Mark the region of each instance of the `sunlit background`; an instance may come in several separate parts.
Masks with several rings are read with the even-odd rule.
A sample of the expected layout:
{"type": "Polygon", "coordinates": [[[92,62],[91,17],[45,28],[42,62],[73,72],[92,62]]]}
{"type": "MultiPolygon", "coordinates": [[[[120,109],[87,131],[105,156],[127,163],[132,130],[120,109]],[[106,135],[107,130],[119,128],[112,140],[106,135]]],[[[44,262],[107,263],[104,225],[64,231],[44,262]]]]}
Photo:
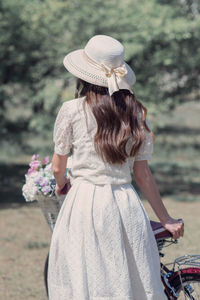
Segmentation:
{"type": "MultiPolygon", "coordinates": [[[[0,254],[2,265],[0,272],[0,292],[5,300],[46,299],[42,275],[45,257],[48,251],[51,233],[36,203],[26,204],[21,194],[21,190],[32,154],[39,154],[41,159],[48,155],[52,158],[53,150],[52,132],[56,115],[63,102],[74,98],[75,86],[75,78],[67,72],[62,63],[64,56],[70,51],[84,47],[87,41],[95,34],[103,34],[110,35],[122,42],[125,47],[125,59],[135,71],[137,79],[134,89],[138,99],[147,107],[149,120],[155,136],[154,154],[150,166],[167,207],[174,217],[182,217],[186,222],[186,236],[170,253],[169,258],[183,254],[200,252],[199,240],[200,178],[200,66],[200,4],[198,0],[88,0],[0,0],[0,135],[1,139],[0,156],[1,183],[0,194],[0,239],[2,244],[0,254]]],[[[156,219],[145,199],[144,204],[151,218],[156,219]]]]}

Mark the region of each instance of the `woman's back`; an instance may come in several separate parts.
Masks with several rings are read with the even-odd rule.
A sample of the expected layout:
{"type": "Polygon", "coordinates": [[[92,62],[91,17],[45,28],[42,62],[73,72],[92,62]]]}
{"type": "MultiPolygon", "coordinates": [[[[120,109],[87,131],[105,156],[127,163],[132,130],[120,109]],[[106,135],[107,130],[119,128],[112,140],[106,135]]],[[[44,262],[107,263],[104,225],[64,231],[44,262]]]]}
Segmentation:
{"type": "MultiPolygon", "coordinates": [[[[74,99],[63,103],[56,120],[54,131],[55,152],[62,155],[67,154],[72,148],[72,157],[71,170],[69,174],[71,182],[75,180],[84,179],[96,184],[116,184],[131,183],[131,172],[133,167],[134,157],[128,158],[125,163],[119,164],[120,163],[111,164],[104,162],[100,156],[97,153],[94,146],[94,136],[97,130],[97,124],[94,116],[87,102],[84,109],[83,104],[85,100],[85,97],[74,99]]],[[[135,158],[137,160],[146,159],[150,159],[153,149],[152,138],[150,133],[146,131],[146,139],[135,158]]],[[[129,154],[131,144],[131,138],[127,145],[126,150],[129,154]]]]}
{"type": "MultiPolygon", "coordinates": [[[[85,96],[63,103],[56,120],[54,132],[55,152],[59,155],[67,155],[72,148],[72,162],[70,180],[72,185],[64,201],[56,222],[53,233],[50,250],[48,275],[49,291],[49,299],[96,300],[104,299],[115,300],[121,299],[126,300],[165,300],[160,279],[160,263],[156,244],[148,217],[140,200],[131,183],[131,169],[134,157],[121,164],[113,164],[105,163],[95,149],[94,138],[97,128],[96,121],[89,106],[83,106],[85,96]]],[[[152,150],[152,141],[151,134],[146,131],[146,138],[135,159],[142,160],[150,158],[152,150]]],[[[131,147],[131,141],[126,150],[131,147]]]]}

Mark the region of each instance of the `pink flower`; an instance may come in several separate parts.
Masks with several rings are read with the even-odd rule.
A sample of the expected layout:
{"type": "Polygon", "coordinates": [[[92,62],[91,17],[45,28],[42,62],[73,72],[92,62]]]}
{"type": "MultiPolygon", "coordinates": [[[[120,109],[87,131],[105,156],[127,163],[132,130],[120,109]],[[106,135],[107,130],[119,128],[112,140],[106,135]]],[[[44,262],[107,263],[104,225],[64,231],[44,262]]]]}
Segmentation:
{"type": "Polygon", "coordinates": [[[32,169],[34,168],[29,168],[27,173],[25,174],[27,175],[29,175],[36,170],[32,169]]]}
{"type": "Polygon", "coordinates": [[[39,156],[38,154],[35,154],[33,155],[31,160],[34,161],[34,160],[38,160],[39,156]]]}
{"type": "Polygon", "coordinates": [[[40,165],[40,161],[36,160],[32,161],[31,161],[29,165],[33,170],[37,170],[40,165]]]}
{"type": "Polygon", "coordinates": [[[49,180],[47,178],[43,177],[40,182],[40,185],[43,187],[47,186],[49,184],[49,180]]]}
{"type": "Polygon", "coordinates": [[[47,156],[43,159],[42,163],[43,165],[47,165],[49,162],[50,161],[49,156],[47,156]]]}

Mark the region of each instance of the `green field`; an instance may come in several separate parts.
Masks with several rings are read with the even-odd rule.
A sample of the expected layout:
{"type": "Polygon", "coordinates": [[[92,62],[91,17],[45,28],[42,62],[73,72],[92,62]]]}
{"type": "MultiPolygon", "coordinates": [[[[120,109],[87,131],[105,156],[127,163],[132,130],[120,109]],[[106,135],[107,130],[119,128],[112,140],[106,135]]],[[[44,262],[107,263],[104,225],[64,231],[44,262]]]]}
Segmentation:
{"type": "Polygon", "coordinates": [[[161,193],[164,196],[169,196],[173,199],[179,201],[189,201],[200,200],[200,161],[199,157],[200,145],[200,121],[199,117],[200,113],[200,102],[189,102],[179,106],[173,111],[165,115],[161,115],[155,120],[151,120],[156,123],[158,127],[156,135],[154,153],[151,165],[152,169],[161,193]]]}

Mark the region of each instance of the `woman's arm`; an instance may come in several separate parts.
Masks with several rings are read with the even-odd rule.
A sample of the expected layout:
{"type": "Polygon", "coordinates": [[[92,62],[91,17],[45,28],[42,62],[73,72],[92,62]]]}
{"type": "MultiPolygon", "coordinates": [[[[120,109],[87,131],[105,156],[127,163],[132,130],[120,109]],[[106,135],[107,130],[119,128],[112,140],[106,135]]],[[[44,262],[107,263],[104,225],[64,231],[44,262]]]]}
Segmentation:
{"type": "Polygon", "coordinates": [[[134,163],[133,172],[135,180],[137,184],[149,202],[153,209],[155,213],[161,222],[163,226],[173,234],[173,238],[178,238],[179,236],[183,236],[184,231],[184,227],[182,223],[175,219],[171,218],[166,209],[162,201],[155,181],[150,169],[149,168],[147,160],[142,160],[140,161],[135,161],[134,163]]]}
{"type": "Polygon", "coordinates": [[[64,186],[67,181],[65,175],[66,166],[67,162],[68,155],[60,155],[54,152],[52,159],[52,169],[54,176],[56,180],[56,192],[58,195],[62,194],[60,193],[64,186]]]}

